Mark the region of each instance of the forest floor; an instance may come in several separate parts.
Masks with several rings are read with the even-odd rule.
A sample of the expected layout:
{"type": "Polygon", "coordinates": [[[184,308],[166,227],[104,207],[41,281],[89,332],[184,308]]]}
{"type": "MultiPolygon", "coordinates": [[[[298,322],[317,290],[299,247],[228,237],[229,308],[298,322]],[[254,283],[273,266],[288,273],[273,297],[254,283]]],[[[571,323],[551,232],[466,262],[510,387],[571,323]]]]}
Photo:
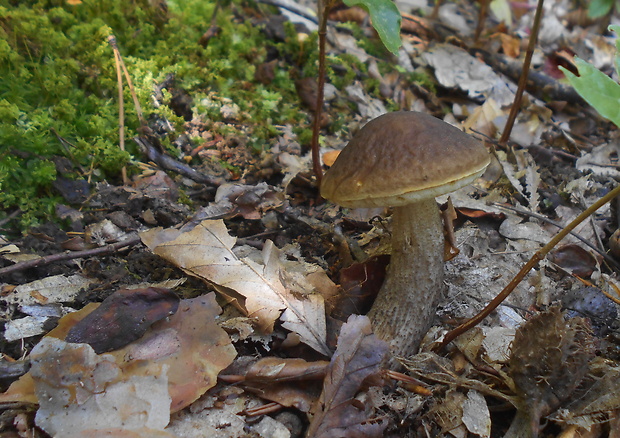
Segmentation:
{"type": "MultiPolygon", "coordinates": [[[[558,65],[574,70],[574,54],[612,75],[615,56],[614,35],[605,30],[610,18],[589,20],[585,10],[565,1],[547,2],[528,89],[507,146],[498,143],[512,103],[536,5],[510,4],[510,27],[502,23],[492,11],[475,43],[478,6],[469,2],[445,3],[436,11],[420,1],[396,2],[404,15],[401,50],[380,60],[399,67],[386,73],[341,22],[356,20],[372,40],[374,34],[364,11],[338,8],[329,24],[328,54],[351,54],[368,67],[343,90],[327,83],[321,149],[325,170],[333,163],[334,156],[365,123],[392,109],[422,111],[469,131],[494,151],[490,167],[474,184],[437,201],[453,209],[454,257],[446,263],[446,292],[419,353],[401,359],[402,368],[387,370],[383,346],[365,317],[383,281],[390,251],[390,209],[343,209],[320,198],[307,145],[300,142],[291,126],[278,126],[274,145],[260,153],[250,150],[242,137],[218,135],[223,124],[238,127],[244,123],[234,103],[219,95],[223,120],[216,126],[185,103],[174,110],[191,114],[177,145],[182,158],[163,158],[155,137],[142,136],[143,170],[124,183],[99,182],[82,203],[62,207],[63,226],[50,222],[0,242],[0,315],[4,323],[0,369],[0,437],[301,437],[517,437],[538,436],[620,437],[620,326],[618,318],[620,258],[617,202],[602,207],[555,248],[484,322],[437,353],[432,349],[446,332],[479,312],[553,235],[618,183],[618,129],[585,103],[563,79],[558,65]]],[[[315,78],[297,80],[299,104],[310,126],[316,90],[315,78]]],[[[295,13],[301,5],[286,6],[287,19],[299,21],[300,40],[317,25],[295,13]]],[[[277,58],[256,68],[261,81],[272,81],[279,67],[277,58]]],[[[268,36],[277,39],[283,16],[261,16],[268,36]]],[[[234,20],[255,19],[258,12],[239,9],[234,20]]],[[[17,235],[5,221],[5,237],[17,235]]]]}

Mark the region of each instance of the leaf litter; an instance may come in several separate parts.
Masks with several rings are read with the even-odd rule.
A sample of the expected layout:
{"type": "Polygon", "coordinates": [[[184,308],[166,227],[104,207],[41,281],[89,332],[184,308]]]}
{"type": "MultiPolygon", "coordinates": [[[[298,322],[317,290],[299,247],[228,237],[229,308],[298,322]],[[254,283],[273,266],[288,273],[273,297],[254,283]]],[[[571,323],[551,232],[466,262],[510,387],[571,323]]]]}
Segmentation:
{"type": "Polygon", "coordinates": [[[259,332],[272,332],[275,321],[280,317],[284,327],[297,333],[303,342],[327,356],[331,353],[326,343],[326,328],[323,296],[314,291],[305,278],[286,268],[279,251],[271,241],[266,241],[262,253],[252,251],[247,257],[238,257],[233,250],[237,238],[230,236],[224,222],[220,221],[204,221],[187,231],[172,229],[163,230],[153,229],[142,234],[143,241],[156,254],[174,263],[186,272],[214,284],[218,291],[232,300],[250,317],[256,320],[259,332]]]}
{"type": "MultiPolygon", "coordinates": [[[[604,121],[570,101],[538,100],[563,90],[553,82],[528,94],[508,147],[500,149],[484,180],[451,196],[456,209],[455,238],[460,254],[446,264],[449,291],[421,353],[403,360],[406,370],[432,389],[423,395],[402,381],[396,384],[379,379],[383,347],[360,314],[378,290],[389,247],[389,223],[354,219],[375,213],[344,212],[316,202],[305,144],[292,126],[281,127],[276,145],[250,164],[247,152],[235,152],[234,141],[208,132],[216,125],[198,117],[187,125],[199,137],[216,142],[192,155],[205,160],[224,157],[245,170],[219,168],[219,188],[199,186],[187,176],[172,179],[163,172],[146,170],[131,187],[99,186],[87,205],[96,212],[65,211],[67,220],[86,232],[79,246],[106,245],[140,229],[142,240],[158,257],[139,249],[102,263],[93,257],[50,270],[40,269],[9,277],[1,291],[7,346],[6,363],[30,352],[31,371],[11,386],[0,400],[40,403],[35,423],[52,436],[182,436],[266,436],[300,436],[308,427],[312,436],[496,436],[512,436],[517,428],[548,435],[590,430],[590,436],[613,436],[618,425],[617,348],[617,308],[600,289],[611,295],[618,275],[592,248],[575,239],[568,240],[479,328],[455,341],[445,356],[427,351],[453,322],[472,316],[490,300],[518,269],[558,229],[533,214],[552,219],[562,227],[609,188],[610,178],[617,176],[615,133],[604,121]],[[100,319],[93,304],[62,317],[57,328],[38,340],[61,315],[90,301],[104,301],[111,291],[136,283],[127,277],[127,269],[150,288],[169,278],[194,278],[174,292],[181,296],[176,313],[169,304],[154,303],[155,318],[121,324],[127,332],[105,323],[113,312],[100,319]],[[192,213],[179,199],[179,190],[189,192],[202,206],[189,223],[177,229],[192,213]],[[79,319],[86,328],[94,327],[112,343],[103,347],[79,334],[79,319]],[[31,306],[63,308],[46,322],[30,320],[31,306]],[[504,415],[493,408],[505,402],[515,408],[504,415]],[[86,340],[97,347],[63,341],[72,329],[71,341],[86,340]],[[93,327],[85,315],[90,312],[100,323],[93,327]],[[211,289],[220,293],[221,310],[211,289]],[[589,279],[588,287],[571,275],[589,279]],[[564,309],[545,308],[560,301],[564,309]],[[519,212],[502,208],[502,204],[519,208],[519,212]],[[285,411],[265,413],[268,406],[285,411]]],[[[470,49],[474,11],[469,4],[444,4],[437,9],[443,25],[423,18],[433,12],[424,2],[398,2],[401,9],[420,11],[420,16],[403,23],[403,48],[394,62],[402,71],[387,71],[367,45],[336,26],[333,50],[354,52],[379,84],[380,94],[370,92],[363,71],[344,89],[331,88],[328,112],[334,125],[326,130],[324,152],[333,152],[368,120],[392,108],[422,110],[495,139],[504,126],[515,83],[506,58],[516,58],[532,12],[522,5],[494,2],[486,46],[491,57],[470,49]],[[445,25],[460,29],[461,42],[444,39],[445,25]],[[426,74],[426,85],[406,82],[406,76],[426,74]]],[[[547,11],[535,73],[550,71],[561,41],[598,68],[613,66],[613,45],[595,27],[572,20],[567,1],[558,1],[547,11]]],[[[44,254],[61,241],[50,228],[37,231],[0,253],[4,265],[36,257],[21,248],[44,254]]],[[[575,231],[604,254],[618,223],[614,204],[575,231]]],[[[213,92],[211,101],[229,102],[220,108],[236,124],[244,123],[238,106],[213,92]]]]}

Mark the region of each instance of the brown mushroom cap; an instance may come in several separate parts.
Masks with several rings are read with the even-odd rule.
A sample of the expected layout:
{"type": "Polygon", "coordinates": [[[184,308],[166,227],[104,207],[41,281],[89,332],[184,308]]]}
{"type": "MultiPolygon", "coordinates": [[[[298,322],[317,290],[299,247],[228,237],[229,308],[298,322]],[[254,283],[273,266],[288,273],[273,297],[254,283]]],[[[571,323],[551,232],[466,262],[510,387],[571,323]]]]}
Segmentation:
{"type": "Polygon", "coordinates": [[[321,187],[321,196],[345,207],[401,206],[449,193],[469,184],[481,175],[490,162],[489,154],[481,142],[447,123],[427,114],[417,112],[401,111],[383,115],[369,122],[359,131],[342,151],[334,164],[324,176],[321,187]]]}

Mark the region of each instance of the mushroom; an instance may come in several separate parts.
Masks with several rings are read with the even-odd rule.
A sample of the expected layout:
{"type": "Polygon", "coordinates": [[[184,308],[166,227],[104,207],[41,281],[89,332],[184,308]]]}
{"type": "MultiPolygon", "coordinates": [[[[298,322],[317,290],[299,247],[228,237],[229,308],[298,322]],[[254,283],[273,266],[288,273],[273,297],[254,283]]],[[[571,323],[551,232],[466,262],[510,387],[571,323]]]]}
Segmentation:
{"type": "Polygon", "coordinates": [[[425,113],[401,111],[383,115],[369,122],[355,135],[323,177],[320,191],[323,197],[339,205],[352,208],[393,207],[392,222],[391,258],[386,278],[368,315],[378,336],[388,342],[394,355],[403,356],[414,354],[432,323],[438,303],[444,293],[444,236],[440,213],[435,197],[452,192],[471,183],[483,173],[490,161],[489,154],[482,143],[451,125],[425,113]]]}

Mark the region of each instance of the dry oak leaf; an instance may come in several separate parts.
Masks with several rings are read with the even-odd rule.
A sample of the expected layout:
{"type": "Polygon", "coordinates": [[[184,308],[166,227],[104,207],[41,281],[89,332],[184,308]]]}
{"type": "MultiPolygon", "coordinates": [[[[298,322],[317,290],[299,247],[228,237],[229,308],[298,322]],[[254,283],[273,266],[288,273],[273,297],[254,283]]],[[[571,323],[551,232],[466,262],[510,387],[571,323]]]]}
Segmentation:
{"type": "Polygon", "coordinates": [[[370,321],[366,316],[351,315],[341,329],[336,351],[332,357],[324,382],[321,395],[312,409],[314,415],[306,434],[306,438],[375,438],[382,437],[387,424],[384,418],[374,418],[374,408],[370,403],[365,404],[355,399],[365,379],[379,372],[389,350],[387,343],[373,335],[370,321]]]}
{"type": "Polygon", "coordinates": [[[294,280],[288,271],[293,271],[289,266],[285,269],[280,259],[280,252],[270,240],[266,241],[262,253],[256,253],[257,257],[238,257],[233,250],[237,238],[229,235],[223,220],[205,220],[189,230],[166,229],[156,228],[140,234],[142,240],[154,253],[171,262],[189,274],[207,281],[213,285],[219,293],[235,300],[237,305],[250,317],[256,320],[260,330],[267,333],[272,331],[274,323],[280,316],[283,327],[298,334],[303,342],[328,357],[331,353],[326,343],[326,328],[324,302],[322,295],[312,292],[312,287],[308,284],[300,284],[304,281],[298,276],[294,280]]]}

